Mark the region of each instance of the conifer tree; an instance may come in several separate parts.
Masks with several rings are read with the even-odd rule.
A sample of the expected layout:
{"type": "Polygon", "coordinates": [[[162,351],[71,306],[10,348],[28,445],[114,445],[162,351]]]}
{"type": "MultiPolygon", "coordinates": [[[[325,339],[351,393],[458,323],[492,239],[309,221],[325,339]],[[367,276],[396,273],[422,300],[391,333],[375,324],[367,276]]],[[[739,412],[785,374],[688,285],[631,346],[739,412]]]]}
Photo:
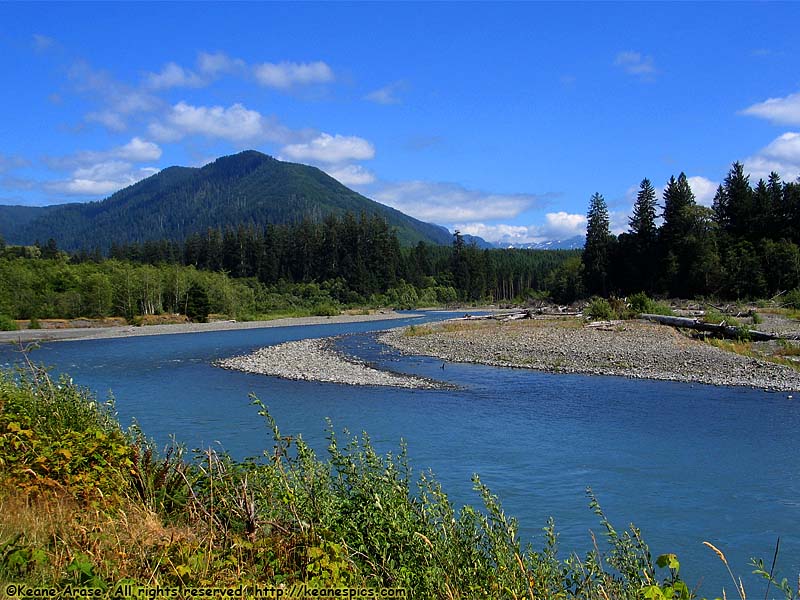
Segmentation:
{"type": "Polygon", "coordinates": [[[737,237],[746,235],[752,226],[753,199],[753,192],[750,186],[749,177],[744,174],[744,166],[739,162],[734,162],[731,168],[715,198],[713,207],[716,221],[723,231],[737,237]]]}
{"type": "Polygon", "coordinates": [[[653,264],[655,257],[657,230],[655,223],[656,213],[656,196],[655,191],[649,179],[644,178],[641,183],[633,209],[633,213],[629,220],[629,232],[620,235],[618,252],[621,259],[617,265],[615,276],[617,287],[625,291],[632,292],[644,291],[650,293],[654,290],[656,278],[653,264]]]}
{"type": "Polygon", "coordinates": [[[587,225],[586,240],[582,257],[584,268],[583,276],[586,289],[589,294],[599,294],[605,296],[607,292],[610,261],[610,222],[606,202],[601,194],[595,193],[591,198],[587,218],[587,225]]]}
{"type": "Polygon", "coordinates": [[[633,208],[633,214],[629,219],[629,231],[631,235],[635,236],[640,243],[651,243],[655,240],[657,231],[655,223],[656,213],[656,197],[655,190],[648,178],[644,178],[641,183],[636,202],[633,208]]]}

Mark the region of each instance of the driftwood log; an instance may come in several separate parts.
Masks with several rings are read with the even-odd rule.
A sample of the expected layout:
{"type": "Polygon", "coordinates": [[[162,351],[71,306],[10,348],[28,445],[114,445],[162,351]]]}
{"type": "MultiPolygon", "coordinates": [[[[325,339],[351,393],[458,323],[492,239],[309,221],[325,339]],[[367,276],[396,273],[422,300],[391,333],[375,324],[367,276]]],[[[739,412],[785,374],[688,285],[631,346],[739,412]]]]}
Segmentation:
{"type": "MultiPolygon", "coordinates": [[[[720,324],[710,324],[694,318],[669,316],[650,314],[641,314],[640,317],[647,320],[678,328],[684,328],[710,332],[729,338],[735,339],[741,336],[743,328],[727,325],[724,322],[720,324]]],[[[781,339],[787,339],[796,340],[800,339],[800,334],[788,334],[782,335],[750,329],[745,329],[752,341],[767,341],[781,339]]]]}
{"type": "Polygon", "coordinates": [[[474,315],[466,314],[462,317],[455,318],[449,320],[456,321],[461,321],[465,320],[469,321],[478,320],[494,320],[503,322],[527,319],[533,319],[538,316],[552,317],[581,316],[581,312],[545,312],[539,309],[533,310],[525,310],[508,313],[499,313],[483,315],[474,315]]]}

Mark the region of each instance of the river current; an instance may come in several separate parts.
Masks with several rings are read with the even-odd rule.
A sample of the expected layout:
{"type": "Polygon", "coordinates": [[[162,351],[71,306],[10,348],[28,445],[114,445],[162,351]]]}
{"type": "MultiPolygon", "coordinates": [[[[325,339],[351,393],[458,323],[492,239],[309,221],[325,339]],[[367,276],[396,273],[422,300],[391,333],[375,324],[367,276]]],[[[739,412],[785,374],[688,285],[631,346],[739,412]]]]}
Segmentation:
{"type": "MultiPolygon", "coordinates": [[[[800,399],[759,390],[575,375],[555,375],[524,370],[446,363],[426,357],[404,357],[376,342],[371,331],[451,316],[438,312],[409,320],[246,330],[47,343],[32,352],[32,358],[94,390],[102,400],[113,391],[120,420],[126,427],[134,418],[148,436],[165,445],[172,435],[190,448],[216,447],[240,459],[272,448],[271,436],[248,399],[251,392],[265,402],[285,435],[300,434],[324,456],[326,417],[337,431],[368,432],[379,451],[396,451],[405,439],[415,472],[432,470],[456,506],[480,502],[469,481],[474,472],[499,496],[507,513],[519,518],[521,539],[539,549],[548,516],[554,517],[563,554],[591,550],[590,529],[602,540],[602,526],[588,507],[585,489],[590,485],[618,532],[632,522],[640,528],[654,555],[677,552],[690,587],[702,581],[699,594],[713,597],[735,593],[723,564],[702,542],[706,539],[724,551],[735,574],[742,575],[750,596],[764,595],[764,583],[750,575],[749,557],[758,556],[770,564],[777,536],[782,538],[777,570],[794,582],[800,570],[800,399]],[[210,365],[214,359],[246,353],[263,346],[301,338],[346,335],[338,344],[348,352],[383,367],[458,384],[458,390],[409,390],[290,381],[224,370],[210,365]]],[[[0,348],[0,365],[15,362],[18,358],[9,347],[0,348]]]]}

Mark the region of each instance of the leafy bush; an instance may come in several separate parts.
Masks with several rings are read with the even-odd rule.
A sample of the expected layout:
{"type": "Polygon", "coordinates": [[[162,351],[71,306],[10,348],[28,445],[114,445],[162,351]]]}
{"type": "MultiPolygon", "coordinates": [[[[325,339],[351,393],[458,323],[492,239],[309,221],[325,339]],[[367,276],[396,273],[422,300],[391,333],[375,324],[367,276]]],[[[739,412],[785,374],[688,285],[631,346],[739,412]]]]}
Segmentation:
{"type": "Polygon", "coordinates": [[[0,372],[0,467],[16,486],[31,493],[52,489],[68,488],[77,499],[85,501],[101,498],[117,498],[126,487],[126,468],[130,468],[130,443],[119,427],[113,413],[113,404],[99,404],[88,391],[74,385],[69,378],[63,376],[54,383],[44,371],[34,368],[30,374],[19,374],[15,377],[0,372]]]}
{"type": "Polygon", "coordinates": [[[0,331],[14,331],[18,330],[18,326],[16,322],[10,317],[4,314],[0,314],[0,331]]]}
{"type": "Polygon", "coordinates": [[[782,303],[783,307],[791,308],[796,310],[800,310],[800,288],[796,288],[789,291],[783,296],[782,303]]]}
{"type": "Polygon", "coordinates": [[[725,315],[713,306],[706,307],[706,309],[702,318],[704,322],[718,325],[723,323],[728,326],[736,327],[740,327],[739,321],[735,318],[729,315],[725,315]]]}
{"type": "Polygon", "coordinates": [[[593,298],[584,312],[586,316],[594,320],[611,320],[617,317],[608,301],[603,298],[593,298]]]}
{"type": "Polygon", "coordinates": [[[336,316],[340,314],[340,308],[334,304],[329,302],[319,303],[314,305],[311,310],[312,315],[319,316],[336,316]]]}
{"type": "Polygon", "coordinates": [[[673,313],[670,307],[665,303],[656,301],[649,298],[644,292],[640,292],[632,295],[627,299],[631,310],[635,315],[644,314],[672,315],[673,313]]]}

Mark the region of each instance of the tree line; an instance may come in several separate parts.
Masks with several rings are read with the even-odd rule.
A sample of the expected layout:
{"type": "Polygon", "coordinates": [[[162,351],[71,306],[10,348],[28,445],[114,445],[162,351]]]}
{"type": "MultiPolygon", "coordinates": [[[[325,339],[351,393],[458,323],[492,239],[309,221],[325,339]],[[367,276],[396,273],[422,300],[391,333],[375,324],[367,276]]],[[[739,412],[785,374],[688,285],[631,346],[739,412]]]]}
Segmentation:
{"type": "Polygon", "coordinates": [[[597,192],[591,197],[587,217],[587,238],[580,262],[564,265],[556,277],[573,284],[565,290],[565,295],[623,295],[637,292],[678,297],[716,296],[730,298],[758,298],[770,296],[800,286],[800,182],[782,182],[776,172],[752,186],[742,164],[736,161],[716,191],[712,207],[698,205],[685,173],[670,178],[663,192],[662,204],[658,204],[654,187],[647,178],[641,182],[627,231],[617,236],[611,235],[608,209],[603,196],[597,192]]]}
{"type": "Polygon", "coordinates": [[[212,230],[190,236],[184,242],[164,241],[112,246],[108,254],[82,251],[71,255],[59,250],[53,240],[30,247],[0,245],[0,313],[19,319],[123,316],[132,319],[139,315],[167,313],[218,313],[238,318],[253,318],[269,314],[330,314],[349,306],[389,306],[401,308],[447,304],[459,301],[520,301],[531,295],[546,292],[558,267],[567,260],[579,260],[579,251],[483,250],[467,243],[457,231],[450,246],[423,244],[402,248],[393,229],[381,217],[349,214],[342,217],[330,216],[316,222],[306,220],[294,225],[244,226],[212,230]]]}

